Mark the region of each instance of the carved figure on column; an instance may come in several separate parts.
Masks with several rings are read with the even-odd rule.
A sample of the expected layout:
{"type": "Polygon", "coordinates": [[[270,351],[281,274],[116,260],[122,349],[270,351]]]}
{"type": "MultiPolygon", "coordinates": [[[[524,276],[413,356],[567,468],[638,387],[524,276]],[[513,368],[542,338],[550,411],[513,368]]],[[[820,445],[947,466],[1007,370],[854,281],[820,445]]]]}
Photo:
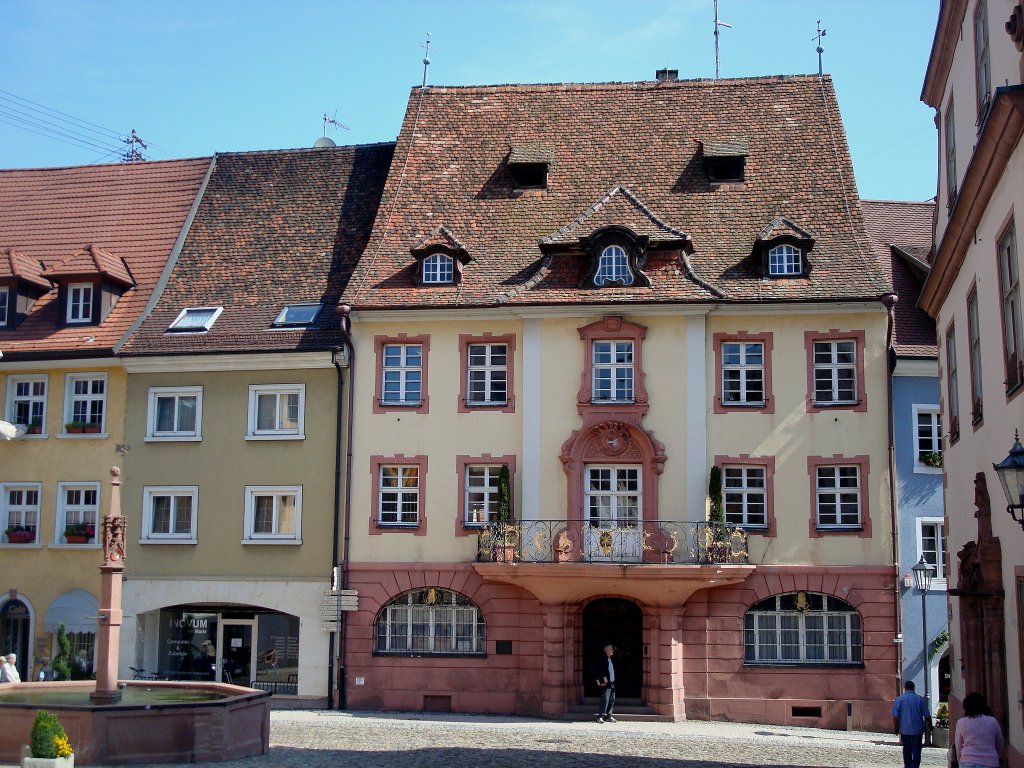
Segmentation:
{"type": "Polygon", "coordinates": [[[120,514],[119,493],[119,488],[121,484],[119,479],[120,471],[119,467],[113,467],[110,471],[112,478],[112,496],[110,509],[102,521],[102,527],[104,554],[104,565],[124,565],[126,548],[125,542],[126,524],[126,518],[120,514]]]}

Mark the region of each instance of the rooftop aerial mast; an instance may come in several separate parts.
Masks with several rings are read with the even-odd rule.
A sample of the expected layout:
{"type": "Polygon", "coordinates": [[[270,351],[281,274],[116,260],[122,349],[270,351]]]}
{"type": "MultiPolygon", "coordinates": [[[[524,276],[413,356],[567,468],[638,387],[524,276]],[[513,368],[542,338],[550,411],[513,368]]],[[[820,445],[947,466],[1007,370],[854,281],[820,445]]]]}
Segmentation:
{"type": "Polygon", "coordinates": [[[732,28],[731,24],[719,20],[718,12],[718,0],[714,0],[714,27],[715,49],[715,79],[720,79],[720,64],[719,41],[720,27],[732,28]]]}

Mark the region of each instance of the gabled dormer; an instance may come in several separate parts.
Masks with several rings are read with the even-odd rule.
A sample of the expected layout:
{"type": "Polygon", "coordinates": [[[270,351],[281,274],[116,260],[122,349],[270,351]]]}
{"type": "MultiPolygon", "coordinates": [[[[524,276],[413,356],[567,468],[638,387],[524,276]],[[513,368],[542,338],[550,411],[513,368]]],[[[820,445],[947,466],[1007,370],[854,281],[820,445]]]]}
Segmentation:
{"type": "Polygon", "coordinates": [[[51,289],[51,284],[42,276],[43,264],[9,248],[0,253],[0,331],[13,330],[18,326],[31,309],[36,300],[51,289]]]}
{"type": "Polygon", "coordinates": [[[733,138],[721,140],[701,140],[702,153],[710,185],[714,188],[721,188],[721,185],[744,185],[746,180],[746,160],[749,152],[748,141],[744,139],[733,138]]]}
{"type": "Polygon", "coordinates": [[[816,241],[809,232],[784,217],[775,217],[758,235],[754,244],[754,254],[760,265],[762,276],[769,279],[784,278],[803,278],[809,276],[811,268],[808,256],[816,241]]]}
{"type": "Polygon", "coordinates": [[[42,276],[58,285],[58,323],[63,326],[96,325],[102,322],[114,308],[124,292],[135,287],[135,281],[125,261],[96,245],[88,245],[74,255],[66,258],[43,271],[42,276]]]}
{"type": "Polygon", "coordinates": [[[551,147],[538,143],[525,143],[511,146],[507,162],[512,175],[513,187],[516,191],[537,190],[546,190],[548,186],[548,175],[550,168],[554,161],[554,151],[551,147]]]}
{"type": "Polygon", "coordinates": [[[461,281],[463,268],[471,259],[468,252],[459,240],[455,238],[447,228],[439,226],[409,250],[416,261],[415,280],[417,284],[426,286],[439,285],[454,285],[461,281]]]}

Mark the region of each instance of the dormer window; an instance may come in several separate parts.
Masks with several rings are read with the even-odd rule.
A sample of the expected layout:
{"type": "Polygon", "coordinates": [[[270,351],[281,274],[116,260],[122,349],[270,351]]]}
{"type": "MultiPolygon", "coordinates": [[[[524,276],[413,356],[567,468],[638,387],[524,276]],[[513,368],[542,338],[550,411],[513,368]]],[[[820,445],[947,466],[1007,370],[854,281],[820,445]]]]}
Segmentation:
{"type": "Polygon", "coordinates": [[[793,276],[802,274],[802,250],[790,244],[781,244],[770,249],[768,253],[768,271],[770,276],[793,276]]]}
{"type": "Polygon", "coordinates": [[[745,164],[748,153],[748,142],[742,138],[717,141],[703,141],[701,144],[710,184],[742,184],[745,180],[745,164]]]}
{"type": "Polygon", "coordinates": [[[44,269],[39,277],[58,285],[58,304],[61,322],[66,325],[101,324],[114,309],[124,293],[135,288],[136,284],[126,261],[97,245],[89,244],[79,251],[44,269]]]}
{"type": "Polygon", "coordinates": [[[6,286],[0,286],[0,328],[5,328],[9,325],[8,315],[10,300],[10,289],[6,286]]]}
{"type": "Polygon", "coordinates": [[[607,285],[615,285],[628,286],[633,284],[634,276],[629,266],[629,262],[626,252],[622,246],[616,244],[605,247],[601,252],[597,269],[594,279],[594,283],[598,288],[607,285]]]}
{"type": "Polygon", "coordinates": [[[296,327],[307,327],[313,324],[324,306],[318,303],[310,303],[308,304],[290,304],[285,306],[274,321],[273,326],[277,328],[296,327]]]}
{"type": "Polygon", "coordinates": [[[548,170],[554,159],[554,152],[552,148],[545,145],[528,143],[511,147],[507,163],[512,174],[514,190],[546,190],[548,185],[548,170]]]}
{"type": "Polygon", "coordinates": [[[172,323],[167,328],[166,333],[205,333],[210,329],[223,310],[223,307],[199,307],[183,309],[172,323]]]}
{"type": "Polygon", "coordinates": [[[90,323],[93,319],[93,298],[94,286],[90,283],[73,283],[68,286],[68,293],[66,319],[66,323],[90,323]]]}
{"type": "Polygon", "coordinates": [[[434,253],[424,258],[422,262],[422,283],[427,284],[440,284],[453,283],[455,273],[453,256],[443,253],[434,253]]]}

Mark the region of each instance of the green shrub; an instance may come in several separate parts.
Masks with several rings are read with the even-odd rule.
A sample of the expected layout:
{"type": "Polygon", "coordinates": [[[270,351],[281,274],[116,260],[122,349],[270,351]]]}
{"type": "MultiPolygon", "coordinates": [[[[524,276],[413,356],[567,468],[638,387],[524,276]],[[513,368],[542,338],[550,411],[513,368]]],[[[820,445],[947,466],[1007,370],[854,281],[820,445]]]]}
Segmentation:
{"type": "Polygon", "coordinates": [[[58,757],[58,737],[66,742],[67,738],[66,732],[55,715],[45,710],[40,710],[37,714],[31,732],[31,746],[32,756],[36,758],[48,758],[52,759],[58,757]]]}
{"type": "Polygon", "coordinates": [[[59,652],[52,662],[51,666],[54,672],[54,679],[59,680],[71,680],[74,663],[72,656],[72,647],[70,639],[67,634],[65,625],[62,623],[58,625],[57,642],[59,648],[59,652]]]}

